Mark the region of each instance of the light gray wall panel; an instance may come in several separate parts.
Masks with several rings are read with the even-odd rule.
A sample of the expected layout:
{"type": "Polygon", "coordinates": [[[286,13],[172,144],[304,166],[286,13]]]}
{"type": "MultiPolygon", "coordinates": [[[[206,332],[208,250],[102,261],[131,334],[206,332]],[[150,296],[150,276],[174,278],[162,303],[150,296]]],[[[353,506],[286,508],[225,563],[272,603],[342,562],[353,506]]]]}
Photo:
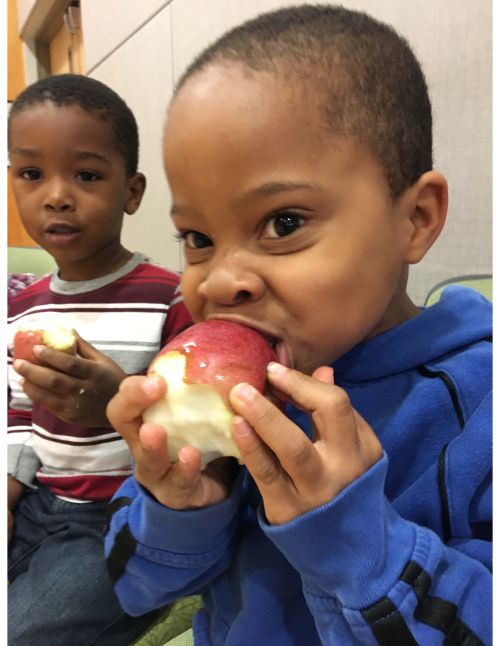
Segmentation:
{"type": "MultiPolygon", "coordinates": [[[[91,70],[103,59],[128,38],[145,23],[149,20],[154,18],[155,14],[168,4],[170,0],[81,0],[82,25],[84,36],[86,69],[91,70]]],[[[155,46],[161,46],[161,39],[155,46]]]]}
{"type": "Polygon", "coordinates": [[[140,137],[140,170],[145,173],[147,180],[146,193],[139,211],[131,216],[126,216],[123,239],[126,247],[149,254],[156,260],[176,270],[180,270],[180,251],[178,242],[174,239],[173,230],[169,217],[170,199],[163,171],[161,152],[161,138],[166,104],[172,91],[171,54],[171,32],[170,7],[167,7],[94,70],[91,76],[107,84],[122,96],[136,116],[140,137]]]}

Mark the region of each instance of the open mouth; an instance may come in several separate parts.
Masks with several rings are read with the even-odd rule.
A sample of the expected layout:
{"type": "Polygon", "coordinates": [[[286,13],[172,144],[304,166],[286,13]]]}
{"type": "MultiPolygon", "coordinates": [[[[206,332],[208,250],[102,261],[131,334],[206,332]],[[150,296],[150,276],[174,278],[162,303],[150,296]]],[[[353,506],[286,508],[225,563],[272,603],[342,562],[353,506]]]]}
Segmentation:
{"type": "Polygon", "coordinates": [[[260,332],[261,334],[274,351],[277,357],[279,363],[289,368],[293,367],[293,360],[290,348],[283,339],[276,337],[271,336],[264,333],[260,332]]]}
{"type": "Polygon", "coordinates": [[[48,225],[45,229],[45,233],[52,235],[70,235],[80,233],[81,230],[75,226],[67,223],[55,223],[48,225]]]}

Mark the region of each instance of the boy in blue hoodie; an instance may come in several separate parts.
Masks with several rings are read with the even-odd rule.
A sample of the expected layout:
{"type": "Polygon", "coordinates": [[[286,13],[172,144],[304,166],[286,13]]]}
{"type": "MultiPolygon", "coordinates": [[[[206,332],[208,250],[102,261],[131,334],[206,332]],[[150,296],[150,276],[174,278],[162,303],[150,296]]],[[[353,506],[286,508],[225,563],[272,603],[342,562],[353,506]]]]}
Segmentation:
{"type": "Polygon", "coordinates": [[[432,169],[432,112],[422,71],[407,43],[387,26],[362,13],[325,5],[295,7],[264,14],[230,31],[200,55],[178,81],[164,130],[164,161],[173,201],[172,218],[184,243],[186,265],[182,281],[184,300],[195,321],[222,317],[252,326],[276,340],[280,363],[269,364],[268,381],[288,401],[284,412],[245,383],[234,387],[229,398],[236,413],[231,429],[245,467],[201,471],[198,451],[184,446],[175,465],[169,463],[164,429],[141,421],[142,412],[166,393],[161,378],[129,377],[108,407],[109,418],[128,443],[135,460],[134,476],[124,483],[111,504],[106,554],[116,593],[128,614],[140,614],[189,594],[202,593],[205,606],[193,619],[194,644],[423,644],[491,644],[491,307],[481,295],[465,288],[449,288],[435,306],[418,308],[406,294],[408,267],[423,258],[443,228],[447,209],[447,186],[444,177],[432,169]]]}

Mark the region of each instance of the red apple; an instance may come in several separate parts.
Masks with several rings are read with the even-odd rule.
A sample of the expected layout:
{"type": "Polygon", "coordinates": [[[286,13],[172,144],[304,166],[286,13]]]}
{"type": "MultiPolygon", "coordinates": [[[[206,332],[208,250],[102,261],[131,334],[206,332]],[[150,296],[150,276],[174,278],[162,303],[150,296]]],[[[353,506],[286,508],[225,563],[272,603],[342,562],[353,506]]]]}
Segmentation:
{"type": "Polygon", "coordinates": [[[143,417],[145,421],[160,424],[167,431],[170,460],[175,463],[179,450],[184,446],[192,446],[200,451],[203,466],[217,457],[232,456],[240,459],[240,454],[231,436],[230,423],[234,413],[229,403],[228,396],[231,389],[240,382],[247,382],[264,394],[266,386],[267,363],[278,360],[276,354],[268,341],[258,332],[240,324],[224,320],[214,319],[195,324],[180,334],[163,347],[151,364],[147,375],[160,375],[167,382],[167,392],[165,397],[146,411],[143,417]]]}
{"type": "Polygon", "coordinates": [[[56,350],[63,351],[73,355],[76,351],[76,338],[73,332],[55,323],[51,323],[50,326],[44,326],[44,328],[26,327],[20,327],[17,331],[14,337],[13,348],[13,353],[14,359],[23,359],[36,364],[40,364],[40,360],[36,356],[33,351],[34,345],[46,345],[56,350]]]}

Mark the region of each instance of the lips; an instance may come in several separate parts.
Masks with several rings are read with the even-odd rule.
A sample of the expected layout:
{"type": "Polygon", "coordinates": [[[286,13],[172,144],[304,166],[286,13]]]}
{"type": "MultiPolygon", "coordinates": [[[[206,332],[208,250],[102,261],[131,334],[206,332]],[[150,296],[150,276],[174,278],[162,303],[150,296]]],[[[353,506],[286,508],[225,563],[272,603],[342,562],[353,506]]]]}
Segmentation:
{"type": "Polygon", "coordinates": [[[82,231],[74,225],[67,223],[52,223],[47,225],[45,229],[45,233],[52,235],[65,234],[72,234],[79,233],[82,231]]]}

